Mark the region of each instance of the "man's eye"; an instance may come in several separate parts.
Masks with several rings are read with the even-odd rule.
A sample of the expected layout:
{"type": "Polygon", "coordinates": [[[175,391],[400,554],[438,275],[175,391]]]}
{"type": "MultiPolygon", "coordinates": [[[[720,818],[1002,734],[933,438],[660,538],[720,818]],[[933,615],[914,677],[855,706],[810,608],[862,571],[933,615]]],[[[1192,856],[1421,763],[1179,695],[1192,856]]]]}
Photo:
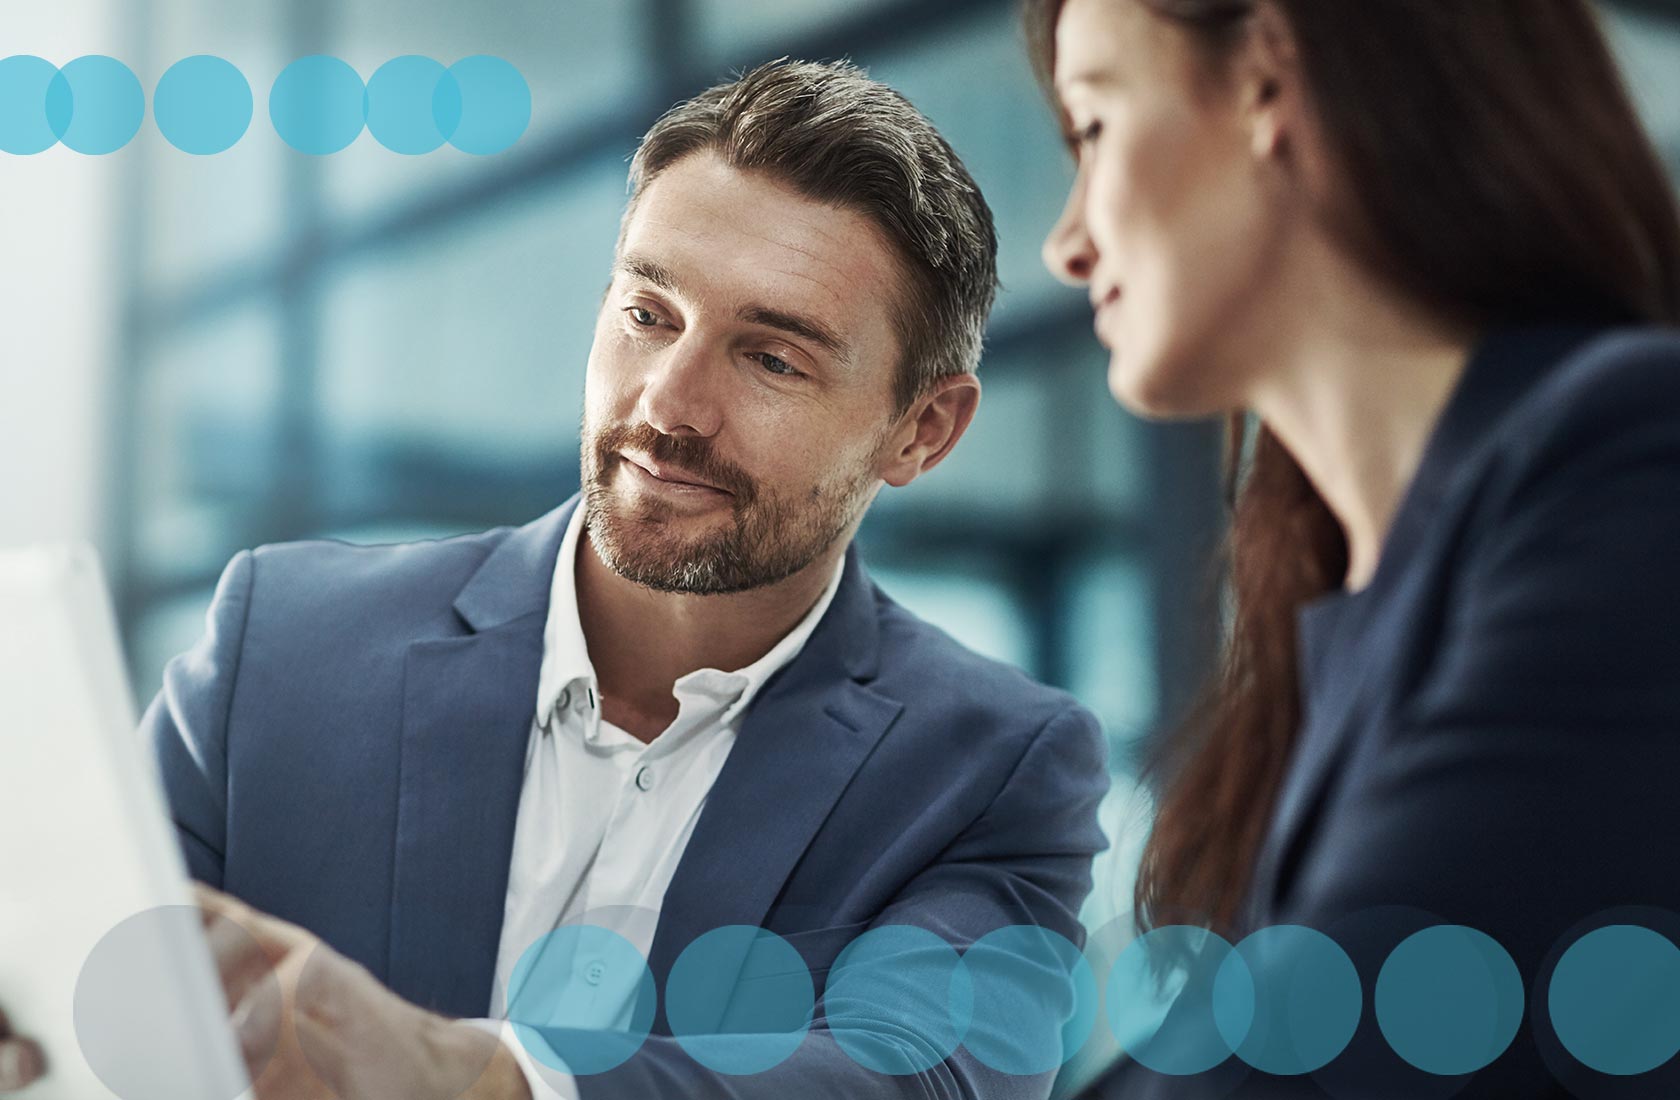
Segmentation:
{"type": "Polygon", "coordinates": [[[1088,144],[1096,140],[1102,131],[1102,123],[1098,121],[1093,121],[1077,133],[1077,143],[1081,145],[1088,144]]]}
{"type": "Polygon", "coordinates": [[[649,328],[657,326],[659,318],[648,309],[641,307],[629,307],[626,311],[636,325],[649,328]]]}
{"type": "Polygon", "coordinates": [[[768,353],[754,353],[750,357],[764,366],[768,372],[779,375],[794,375],[799,373],[795,368],[778,357],[768,353]]]}

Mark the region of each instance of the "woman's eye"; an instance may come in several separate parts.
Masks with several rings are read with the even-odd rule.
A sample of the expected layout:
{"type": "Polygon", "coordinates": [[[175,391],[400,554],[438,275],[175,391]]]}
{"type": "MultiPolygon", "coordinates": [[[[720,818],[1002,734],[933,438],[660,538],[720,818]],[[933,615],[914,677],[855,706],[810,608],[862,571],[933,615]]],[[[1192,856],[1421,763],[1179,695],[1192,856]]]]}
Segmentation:
{"type": "Polygon", "coordinates": [[[1102,131],[1102,123],[1098,121],[1093,121],[1077,133],[1077,144],[1085,145],[1095,141],[1102,131]]]}
{"type": "Polygon", "coordinates": [[[642,307],[629,307],[626,312],[631,316],[632,322],[641,327],[655,327],[660,319],[651,311],[642,307]]]}
{"type": "Polygon", "coordinates": [[[764,366],[768,372],[779,375],[793,375],[799,373],[795,368],[780,358],[769,353],[754,353],[750,357],[764,366]]]}

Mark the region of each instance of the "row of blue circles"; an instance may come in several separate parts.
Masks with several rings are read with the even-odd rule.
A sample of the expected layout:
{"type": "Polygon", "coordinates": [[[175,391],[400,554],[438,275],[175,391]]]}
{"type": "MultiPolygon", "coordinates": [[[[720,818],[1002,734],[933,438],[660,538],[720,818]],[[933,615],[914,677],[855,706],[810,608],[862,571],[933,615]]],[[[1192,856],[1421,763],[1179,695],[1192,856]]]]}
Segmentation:
{"type": "MultiPolygon", "coordinates": [[[[322,156],[343,150],[366,129],[384,148],[406,155],[428,154],[446,143],[473,155],[491,155],[513,146],[529,126],[532,105],[530,89],[520,72],[505,60],[487,55],[470,56],[450,66],[418,55],[401,56],[383,64],[365,84],[349,63],[319,54],[292,62],[275,80],[268,104],[275,132],[295,150],[322,156]]],[[[137,76],[121,62],[99,54],[80,57],[60,67],[34,55],[0,58],[0,152],[33,156],[60,142],[79,154],[104,155],[121,149],[137,135],[145,114],[145,96],[137,76]]],[[[251,87],[237,67],[219,57],[198,55],[175,63],[159,80],[152,97],[153,120],[166,140],[185,153],[208,156],[232,148],[248,131],[255,110],[251,87]]]]}
{"type": "MultiPolygon", "coordinates": [[[[1023,1075],[1051,1072],[1070,1060],[1092,1036],[1102,1000],[1113,1036],[1132,1057],[1152,1071],[1175,1076],[1203,1073],[1235,1056],[1264,1073],[1298,1075],[1321,1069],[1339,1055],[1355,1035],[1363,1007],[1361,980],[1350,958],[1330,937],[1310,928],[1286,925],[1261,929],[1234,945],[1203,929],[1175,925],[1151,930],[1122,950],[1101,989],[1089,959],[1070,941],[1046,929],[1023,926],[998,930],[960,953],[931,931],[901,925],[873,929],[852,940],[831,967],[824,1000],[827,1027],[835,1042],[859,1065],[893,1076],[925,1072],[962,1046],[998,1072],[1023,1075]],[[947,1013],[930,1019],[926,1010],[929,993],[946,1001],[947,1013]],[[916,1044],[882,1042],[882,1034],[915,1033],[916,1044]],[[1164,1011],[1163,983],[1173,984],[1171,1013],[1164,1011]]],[[[1464,926],[1438,925],[1412,934],[1388,954],[1374,986],[1374,1008],[1380,1031],[1396,1054],[1427,1074],[1454,1076],[1475,1072],[1496,1060],[1516,1037],[1524,1014],[1524,982],[1509,954],[1489,936],[1464,926]]],[[[814,984],[797,950],[772,932],[745,926],[719,929],[694,941],[671,967],[664,1003],[672,1034],[694,1060],[721,1073],[761,1073],[783,1062],[801,1044],[815,1014],[814,984]],[[729,1035],[714,1035],[726,1010],[729,1035]],[[728,999],[739,977],[744,995],[728,999]]],[[[632,1056],[652,1030],[655,980],[637,949],[612,930],[580,924],[556,930],[526,950],[512,974],[507,1016],[536,1060],[579,1075],[605,1072],[632,1056]],[[638,993],[630,1026],[606,1039],[588,1023],[601,973],[631,974],[638,993]],[[594,971],[579,981],[581,958],[594,971]]],[[[1559,1041],[1578,1062],[1601,1073],[1628,1077],[1651,1071],[1680,1053],[1680,947],[1649,928],[1618,923],[1584,934],[1562,955],[1551,978],[1547,1006],[1559,1041]]]]}

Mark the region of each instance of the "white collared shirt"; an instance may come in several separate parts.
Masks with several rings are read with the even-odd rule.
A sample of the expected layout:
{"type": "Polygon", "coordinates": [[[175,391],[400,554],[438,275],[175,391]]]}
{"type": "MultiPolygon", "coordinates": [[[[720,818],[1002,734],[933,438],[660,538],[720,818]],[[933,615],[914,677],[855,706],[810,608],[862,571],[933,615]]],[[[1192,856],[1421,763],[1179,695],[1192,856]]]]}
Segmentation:
{"type": "MultiPolygon", "coordinates": [[[[810,612],[762,658],[734,672],[703,668],[679,678],[672,687],[680,710],[671,725],[647,745],[601,718],[599,689],[580,621],[576,589],[576,561],[585,528],[581,501],[568,523],[555,563],[534,718],[525,764],[490,1011],[497,1019],[506,1017],[509,978],[524,952],[556,927],[580,923],[608,927],[648,957],[662,902],[712,787],[732,750],[743,715],[767,680],[798,655],[836,595],[845,559],[810,612]]],[[[639,972],[614,973],[598,959],[579,959],[569,972],[593,988],[589,1018],[573,1026],[621,1029],[630,1019],[639,972]]],[[[545,1089],[510,1028],[501,1031],[515,1047],[535,1097],[551,1096],[556,1074],[544,1069],[545,1089]]],[[[544,975],[555,973],[545,960],[544,975]]]]}

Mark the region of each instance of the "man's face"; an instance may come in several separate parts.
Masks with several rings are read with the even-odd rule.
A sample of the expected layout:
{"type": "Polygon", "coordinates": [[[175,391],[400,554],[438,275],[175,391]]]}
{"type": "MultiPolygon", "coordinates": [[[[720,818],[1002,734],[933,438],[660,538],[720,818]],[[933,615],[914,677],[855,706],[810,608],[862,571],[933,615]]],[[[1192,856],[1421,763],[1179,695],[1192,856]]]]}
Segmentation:
{"type": "Polygon", "coordinates": [[[623,231],[612,280],[598,317],[587,375],[581,464],[590,537],[598,554],[616,573],[662,592],[725,593],[771,584],[801,571],[853,529],[879,486],[879,463],[895,409],[893,383],[900,352],[889,311],[901,279],[898,262],[881,233],[862,215],[813,202],[759,174],[739,172],[704,151],[672,164],[645,188],[623,231]]]}

